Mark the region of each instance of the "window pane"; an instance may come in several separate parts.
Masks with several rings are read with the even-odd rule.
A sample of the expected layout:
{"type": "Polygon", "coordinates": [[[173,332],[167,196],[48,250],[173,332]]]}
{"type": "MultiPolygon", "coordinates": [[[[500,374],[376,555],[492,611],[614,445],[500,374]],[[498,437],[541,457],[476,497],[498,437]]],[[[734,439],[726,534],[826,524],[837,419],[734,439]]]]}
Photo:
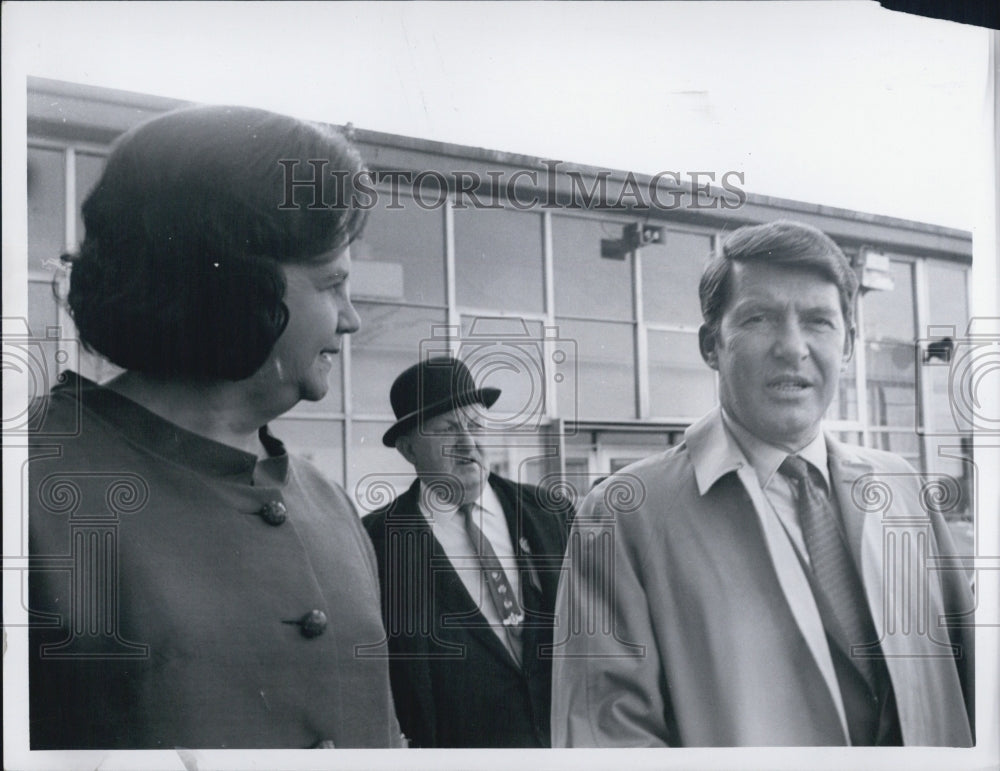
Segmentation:
{"type": "Polygon", "coordinates": [[[715,372],[708,367],[701,358],[696,334],[667,332],[650,330],[648,334],[650,415],[657,417],[683,417],[696,418],[711,409],[717,403],[715,372]]]}
{"type": "MultiPolygon", "coordinates": [[[[31,396],[42,395],[55,385],[57,376],[64,367],[59,364],[59,336],[65,338],[68,333],[64,328],[60,334],[50,339],[48,329],[58,327],[57,307],[49,281],[28,281],[28,325],[31,338],[41,341],[37,346],[26,346],[22,351],[19,346],[12,349],[9,366],[15,371],[19,370],[27,372],[33,376],[31,396]]],[[[7,356],[5,352],[5,368],[7,368],[7,356]]],[[[23,328],[18,326],[19,331],[23,333],[23,328]]]]}
{"type": "Polygon", "coordinates": [[[544,304],[541,215],[510,210],[487,210],[470,208],[454,210],[454,217],[457,303],[464,306],[519,311],[542,312],[544,304]]]}
{"type": "Polygon", "coordinates": [[[429,210],[419,207],[409,196],[399,195],[397,203],[401,208],[389,209],[392,199],[388,191],[380,190],[376,206],[371,210],[363,236],[352,244],[351,253],[354,264],[352,275],[352,291],[358,296],[403,300],[416,303],[445,305],[445,257],[443,208],[429,210]]]}
{"type": "Polygon", "coordinates": [[[65,249],[65,158],[63,151],[28,147],[27,157],[28,249],[30,269],[51,271],[53,264],[46,261],[57,260],[65,249]]]}
{"type": "Polygon", "coordinates": [[[34,281],[28,280],[28,317],[30,333],[34,338],[45,338],[47,328],[58,326],[57,305],[50,280],[34,281]]]}
{"type": "Polygon", "coordinates": [[[565,492],[570,488],[573,490],[572,501],[578,507],[595,482],[603,477],[603,474],[589,474],[589,458],[569,458],[565,459],[565,482],[568,487],[565,492]]]}
{"type": "Polygon", "coordinates": [[[560,417],[570,421],[577,418],[608,420],[636,418],[633,325],[626,323],[576,321],[557,319],[561,339],[575,342],[576,354],[576,367],[568,368],[562,382],[557,385],[557,399],[560,417]]]}
{"type": "Polygon", "coordinates": [[[77,152],[76,157],[76,213],[77,227],[76,236],[78,242],[82,242],[85,235],[85,230],[82,217],[81,208],[83,202],[98,180],[105,163],[104,157],[77,152]]]}
{"type": "Polygon", "coordinates": [[[960,267],[940,264],[929,259],[926,263],[927,280],[930,298],[930,302],[926,315],[929,325],[954,325],[958,335],[964,335],[967,329],[969,316],[967,302],[967,269],[960,267]]]}
{"type": "Polygon", "coordinates": [[[269,424],[271,432],[285,443],[287,449],[290,453],[303,457],[317,467],[324,477],[337,484],[343,484],[343,421],[314,420],[299,420],[280,417],[269,424]]]}
{"type": "Polygon", "coordinates": [[[555,215],[552,219],[555,312],[559,314],[613,320],[630,320],[634,318],[632,296],[632,259],[630,254],[623,261],[601,257],[601,239],[621,239],[622,227],[620,223],[555,215]]]}
{"type": "Polygon", "coordinates": [[[690,325],[695,328],[701,324],[701,317],[698,287],[702,271],[711,253],[712,240],[709,235],[689,233],[671,230],[667,232],[664,243],[642,247],[642,280],[643,310],[646,321],[690,325]]]}
{"type": "Polygon", "coordinates": [[[867,388],[870,425],[915,428],[915,349],[913,343],[869,342],[866,346],[867,388]]]}
{"type": "Polygon", "coordinates": [[[352,434],[349,461],[349,480],[348,493],[355,502],[362,516],[384,505],[409,488],[415,477],[415,470],[395,449],[384,447],[382,437],[393,423],[389,421],[357,421],[352,423],[351,430],[352,434]]]}
{"type": "Polygon", "coordinates": [[[479,387],[493,387],[501,389],[501,396],[485,416],[487,427],[523,431],[539,425],[545,417],[545,373],[543,367],[542,322],[518,318],[470,317],[462,316],[462,340],[458,348],[458,357],[466,363],[479,387]]]}
{"type": "Polygon", "coordinates": [[[887,339],[910,341],[915,340],[912,267],[907,263],[892,261],[891,266],[891,274],[894,280],[894,289],[890,291],[870,291],[863,296],[865,336],[866,340],[887,339]]]}
{"type": "Polygon", "coordinates": [[[857,420],[857,407],[856,365],[857,353],[851,359],[839,379],[837,392],[826,413],[825,418],[832,420],[857,420]]]}
{"type": "Polygon", "coordinates": [[[862,435],[858,432],[844,431],[837,433],[838,438],[845,443],[855,445],[862,445],[862,435]]]}
{"type": "MultiPolygon", "coordinates": [[[[939,341],[946,337],[961,341],[967,331],[969,318],[967,302],[967,270],[961,267],[941,264],[928,259],[926,266],[930,302],[927,312],[928,325],[954,328],[953,333],[945,329],[922,330],[922,337],[929,336],[928,341],[939,341]]],[[[959,428],[952,411],[953,399],[950,386],[952,363],[949,359],[969,352],[964,346],[949,349],[939,348],[941,354],[928,355],[927,342],[924,342],[921,356],[921,386],[925,391],[926,427],[930,433],[957,432],[959,428]]],[[[934,456],[928,460],[933,468],[941,467],[941,461],[934,456]]],[[[961,408],[960,414],[968,411],[961,408]]]]}
{"type": "Polygon", "coordinates": [[[352,394],[352,410],[354,414],[392,415],[389,397],[391,383],[402,371],[421,360],[421,344],[432,340],[432,326],[445,324],[446,319],[443,311],[368,303],[355,303],[362,322],[360,331],[351,336],[352,394]]]}
{"type": "Polygon", "coordinates": [[[921,467],[919,438],[915,432],[876,432],[870,432],[870,445],[875,448],[889,451],[901,456],[917,469],[921,467]]]}

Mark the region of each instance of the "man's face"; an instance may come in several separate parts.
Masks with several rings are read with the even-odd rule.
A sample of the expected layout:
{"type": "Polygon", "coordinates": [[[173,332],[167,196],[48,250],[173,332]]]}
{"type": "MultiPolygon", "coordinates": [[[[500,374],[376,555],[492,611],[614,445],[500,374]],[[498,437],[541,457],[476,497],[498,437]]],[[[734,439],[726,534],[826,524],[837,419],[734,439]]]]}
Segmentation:
{"type": "Polygon", "coordinates": [[[473,502],[478,499],[487,474],[481,450],[475,440],[476,424],[461,410],[453,410],[422,422],[397,440],[397,448],[415,468],[423,483],[430,486],[446,485],[448,490],[446,499],[459,505],[473,502]]]}
{"type": "Polygon", "coordinates": [[[834,397],[840,371],[853,352],[854,330],[846,328],[836,284],[812,272],[783,265],[754,262],[733,264],[728,303],[716,333],[703,326],[700,333],[702,355],[708,365],[719,372],[720,400],[727,413],[757,438],[792,451],[798,451],[818,433],[820,421],[834,397]]]}

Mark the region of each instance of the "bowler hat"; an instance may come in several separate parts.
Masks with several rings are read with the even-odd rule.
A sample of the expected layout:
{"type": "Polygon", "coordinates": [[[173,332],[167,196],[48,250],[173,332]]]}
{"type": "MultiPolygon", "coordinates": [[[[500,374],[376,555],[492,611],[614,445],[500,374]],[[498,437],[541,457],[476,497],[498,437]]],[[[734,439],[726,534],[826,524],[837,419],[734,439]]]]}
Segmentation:
{"type": "Polygon", "coordinates": [[[397,437],[408,431],[421,420],[425,420],[460,407],[478,403],[490,408],[502,392],[494,387],[477,388],[471,373],[464,363],[450,356],[429,358],[408,368],[395,379],[390,390],[390,402],[397,420],[383,436],[383,444],[394,448],[397,437]]]}

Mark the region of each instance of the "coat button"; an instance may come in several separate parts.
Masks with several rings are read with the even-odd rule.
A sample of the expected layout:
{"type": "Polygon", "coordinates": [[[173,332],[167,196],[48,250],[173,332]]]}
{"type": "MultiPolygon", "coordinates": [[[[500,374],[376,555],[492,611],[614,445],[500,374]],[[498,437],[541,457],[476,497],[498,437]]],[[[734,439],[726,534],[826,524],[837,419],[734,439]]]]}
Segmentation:
{"type": "Polygon", "coordinates": [[[267,503],[258,513],[269,525],[278,526],[284,523],[287,518],[287,510],[283,502],[276,500],[267,503]]]}
{"type": "Polygon", "coordinates": [[[299,622],[302,635],[308,638],[316,637],[324,633],[328,623],[327,615],[322,611],[314,609],[302,617],[299,622]]]}

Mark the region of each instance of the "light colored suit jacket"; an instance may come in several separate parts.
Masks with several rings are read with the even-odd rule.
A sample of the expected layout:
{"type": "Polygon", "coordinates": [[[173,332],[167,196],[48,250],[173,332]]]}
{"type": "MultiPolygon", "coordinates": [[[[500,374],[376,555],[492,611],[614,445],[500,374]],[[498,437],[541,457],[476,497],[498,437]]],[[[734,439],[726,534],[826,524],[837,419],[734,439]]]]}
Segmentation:
{"type": "MultiPolygon", "coordinates": [[[[689,428],[681,445],[627,467],[590,492],[573,526],[557,600],[553,678],[552,733],[554,746],[790,746],[849,744],[844,710],[824,629],[802,565],[750,466],[724,428],[717,410],[689,428]]],[[[973,664],[971,613],[974,605],[963,571],[946,559],[955,555],[945,523],[933,504],[940,481],[917,473],[905,461],[889,453],[845,445],[827,436],[831,478],[895,693],[903,741],[909,745],[969,746],[972,742],[973,664]]]]}

